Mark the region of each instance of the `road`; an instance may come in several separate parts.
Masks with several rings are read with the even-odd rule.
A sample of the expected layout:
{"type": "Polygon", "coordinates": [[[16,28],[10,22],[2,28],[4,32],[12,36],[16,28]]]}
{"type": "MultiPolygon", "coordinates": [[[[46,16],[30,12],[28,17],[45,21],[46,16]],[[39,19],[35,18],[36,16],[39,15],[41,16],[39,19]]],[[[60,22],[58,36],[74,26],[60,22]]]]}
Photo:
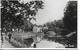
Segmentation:
{"type": "Polygon", "coordinates": [[[54,41],[52,41],[42,40],[41,42],[37,44],[37,48],[64,48],[66,47],[62,44],[58,43],[54,41]]]}

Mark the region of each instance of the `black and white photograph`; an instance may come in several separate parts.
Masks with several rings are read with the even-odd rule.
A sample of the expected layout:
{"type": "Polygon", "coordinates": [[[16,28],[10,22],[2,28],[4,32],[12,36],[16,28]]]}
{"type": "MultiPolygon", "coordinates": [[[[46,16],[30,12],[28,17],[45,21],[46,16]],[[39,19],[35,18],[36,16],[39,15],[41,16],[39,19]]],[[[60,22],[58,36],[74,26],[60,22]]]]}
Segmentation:
{"type": "MultiPolygon", "coordinates": [[[[0,48],[77,48],[77,2],[79,1],[75,0],[1,0],[0,5],[1,12],[0,14],[1,16],[0,21],[1,19],[0,26],[1,24],[0,29],[0,48]]],[[[3,49],[1,50],[5,50],[7,49],[3,49]]],[[[25,49],[23,50],[27,50],[29,49],[25,49]]]]}

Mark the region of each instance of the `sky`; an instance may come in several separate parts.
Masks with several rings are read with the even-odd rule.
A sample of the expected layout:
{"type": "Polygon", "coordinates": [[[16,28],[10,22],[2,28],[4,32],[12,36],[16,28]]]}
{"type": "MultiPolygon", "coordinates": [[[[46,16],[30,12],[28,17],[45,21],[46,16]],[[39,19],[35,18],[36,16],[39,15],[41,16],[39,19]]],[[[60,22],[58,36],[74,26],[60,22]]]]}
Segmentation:
{"type": "Polygon", "coordinates": [[[36,24],[41,25],[47,22],[53,21],[56,20],[62,19],[64,15],[64,8],[66,7],[68,0],[45,0],[44,9],[43,10],[39,10],[39,11],[36,16],[37,16],[37,20],[36,24]]]}

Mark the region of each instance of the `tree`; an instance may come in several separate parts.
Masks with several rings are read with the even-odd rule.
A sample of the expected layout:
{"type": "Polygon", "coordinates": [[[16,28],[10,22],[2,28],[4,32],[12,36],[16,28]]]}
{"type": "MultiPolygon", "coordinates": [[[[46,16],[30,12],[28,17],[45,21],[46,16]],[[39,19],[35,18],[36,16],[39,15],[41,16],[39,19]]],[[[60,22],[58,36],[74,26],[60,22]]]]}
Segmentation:
{"type": "MultiPolygon", "coordinates": [[[[16,27],[16,28],[22,28],[23,27],[23,29],[25,29],[25,27],[29,27],[29,23],[32,23],[30,22],[33,19],[36,20],[35,16],[37,13],[39,9],[43,9],[43,1],[38,1],[39,0],[31,1],[26,3],[21,3],[17,0],[16,1],[11,1],[11,0],[3,0],[1,1],[2,8],[1,8],[1,26],[3,31],[3,28],[5,28],[7,30],[9,29],[11,32],[12,28],[15,28],[16,27]],[[27,26],[26,25],[27,25],[27,26]],[[24,27],[23,26],[24,26],[24,27]]],[[[30,27],[31,28],[31,26],[30,27]]],[[[32,24],[31,25],[32,25],[32,24]]]]}
{"type": "Polygon", "coordinates": [[[69,1],[65,11],[64,14],[64,18],[63,19],[64,25],[66,29],[70,30],[70,32],[77,31],[77,1],[69,1]]]}
{"type": "Polygon", "coordinates": [[[45,25],[47,25],[49,31],[53,31],[58,34],[61,32],[64,27],[63,20],[54,20],[54,21],[46,23],[45,25]]]}
{"type": "Polygon", "coordinates": [[[64,13],[64,17],[63,20],[65,29],[69,30],[67,31],[68,33],[65,32],[65,34],[68,34],[65,36],[69,38],[67,40],[70,42],[68,43],[75,46],[73,47],[77,47],[77,1],[69,1],[65,11],[64,13]]]}

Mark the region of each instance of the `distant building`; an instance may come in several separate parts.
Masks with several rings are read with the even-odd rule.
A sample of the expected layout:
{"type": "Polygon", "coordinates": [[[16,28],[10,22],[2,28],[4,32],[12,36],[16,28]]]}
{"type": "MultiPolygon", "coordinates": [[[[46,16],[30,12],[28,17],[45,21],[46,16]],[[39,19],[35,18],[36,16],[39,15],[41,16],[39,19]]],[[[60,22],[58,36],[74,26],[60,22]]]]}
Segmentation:
{"type": "Polygon", "coordinates": [[[33,28],[33,32],[37,33],[40,32],[41,32],[42,28],[42,27],[37,26],[36,24],[33,28]]]}
{"type": "Polygon", "coordinates": [[[37,33],[37,28],[39,27],[35,26],[33,28],[33,32],[37,33]]]}

